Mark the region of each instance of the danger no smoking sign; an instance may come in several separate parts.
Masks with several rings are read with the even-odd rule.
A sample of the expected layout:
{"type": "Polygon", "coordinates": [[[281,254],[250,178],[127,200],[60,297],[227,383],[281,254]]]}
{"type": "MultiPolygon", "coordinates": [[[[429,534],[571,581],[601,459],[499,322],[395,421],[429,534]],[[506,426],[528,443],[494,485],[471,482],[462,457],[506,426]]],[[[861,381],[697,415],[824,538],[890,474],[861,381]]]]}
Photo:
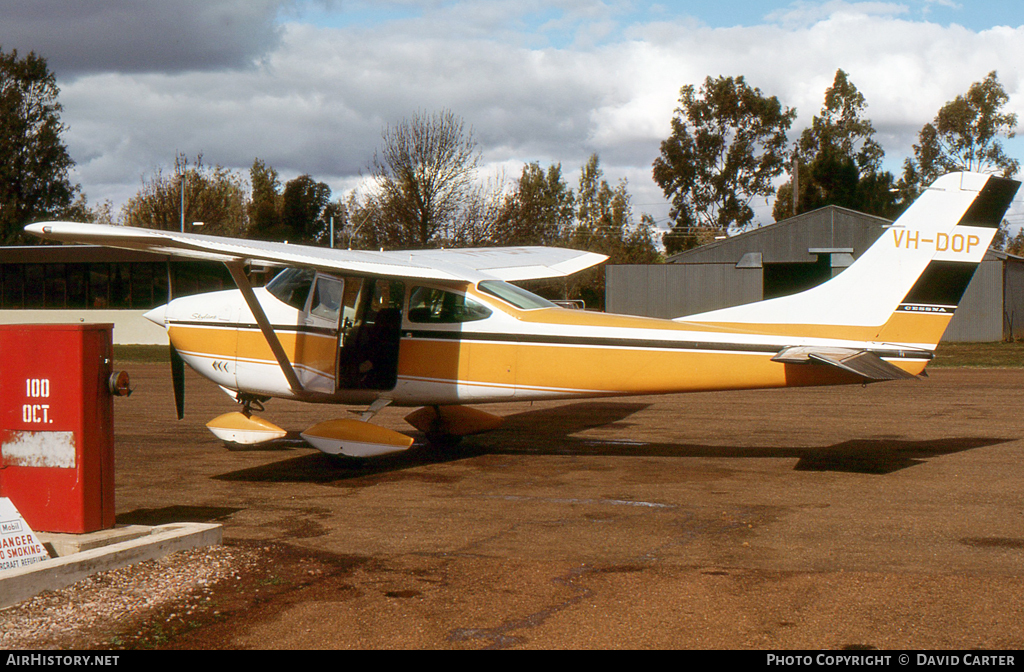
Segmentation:
{"type": "Polygon", "coordinates": [[[0,498],[0,571],[24,567],[49,558],[49,554],[37,537],[27,524],[9,498],[0,498]]]}

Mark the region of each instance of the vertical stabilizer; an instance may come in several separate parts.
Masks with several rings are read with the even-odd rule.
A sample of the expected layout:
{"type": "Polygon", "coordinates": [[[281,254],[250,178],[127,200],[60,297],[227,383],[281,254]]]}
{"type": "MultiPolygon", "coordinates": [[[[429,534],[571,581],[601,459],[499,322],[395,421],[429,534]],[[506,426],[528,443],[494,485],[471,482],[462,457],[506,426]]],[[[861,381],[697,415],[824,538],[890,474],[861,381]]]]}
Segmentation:
{"type": "Polygon", "coordinates": [[[855,263],[830,281],[797,294],[680,318],[678,321],[708,323],[770,333],[793,333],[792,326],[810,327],[801,333],[822,337],[903,343],[934,348],[989,246],[1020,184],[1014,180],[974,173],[952,173],[936,180],[882,235],[855,263]]]}

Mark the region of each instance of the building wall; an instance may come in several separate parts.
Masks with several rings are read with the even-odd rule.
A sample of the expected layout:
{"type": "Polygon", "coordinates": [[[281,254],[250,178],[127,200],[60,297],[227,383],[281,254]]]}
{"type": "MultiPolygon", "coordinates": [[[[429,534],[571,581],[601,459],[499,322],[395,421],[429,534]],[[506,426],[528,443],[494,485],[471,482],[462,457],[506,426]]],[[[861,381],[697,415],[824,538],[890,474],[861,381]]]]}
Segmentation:
{"type": "Polygon", "coordinates": [[[113,340],[118,345],[141,344],[166,345],[168,341],[165,330],[143,318],[145,312],[168,301],[168,280],[176,297],[235,286],[221,263],[170,259],[165,255],[82,245],[39,245],[35,246],[0,247],[0,324],[114,324],[113,340]]]}
{"type": "Polygon", "coordinates": [[[747,253],[760,253],[764,263],[814,262],[815,257],[808,251],[813,248],[844,248],[852,250],[853,257],[859,257],[881,234],[890,221],[835,206],[828,206],[820,209],[697,248],[679,253],[669,258],[668,263],[736,263],[747,253]]]}
{"type": "Polygon", "coordinates": [[[762,268],[736,268],[734,263],[714,264],[613,265],[606,268],[606,312],[664,318],[669,319],[762,300],[762,268]]]}
{"type": "Polygon", "coordinates": [[[1003,340],[1003,288],[1002,284],[1003,262],[997,259],[984,261],[980,264],[941,340],[945,342],[989,342],[1003,340]]]}
{"type": "Polygon", "coordinates": [[[1004,264],[1003,289],[1003,316],[1004,338],[1015,340],[1024,339],[1024,260],[1010,258],[1004,264]]]}
{"type": "Polygon", "coordinates": [[[114,324],[112,336],[114,345],[165,345],[169,343],[166,330],[143,317],[145,310],[114,310],[68,309],[66,310],[0,310],[0,324],[114,324]]]}

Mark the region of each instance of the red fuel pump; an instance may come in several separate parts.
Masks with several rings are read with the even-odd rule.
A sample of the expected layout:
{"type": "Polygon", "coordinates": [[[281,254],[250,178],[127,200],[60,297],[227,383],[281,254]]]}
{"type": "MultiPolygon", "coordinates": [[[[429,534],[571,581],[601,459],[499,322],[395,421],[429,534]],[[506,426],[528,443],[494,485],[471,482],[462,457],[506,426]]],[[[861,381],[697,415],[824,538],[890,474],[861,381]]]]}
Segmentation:
{"type": "Polygon", "coordinates": [[[0,325],[0,496],[10,498],[33,531],[82,533],[115,527],[114,478],[113,395],[130,394],[127,374],[112,372],[112,328],[111,324],[47,325],[0,325]]]}

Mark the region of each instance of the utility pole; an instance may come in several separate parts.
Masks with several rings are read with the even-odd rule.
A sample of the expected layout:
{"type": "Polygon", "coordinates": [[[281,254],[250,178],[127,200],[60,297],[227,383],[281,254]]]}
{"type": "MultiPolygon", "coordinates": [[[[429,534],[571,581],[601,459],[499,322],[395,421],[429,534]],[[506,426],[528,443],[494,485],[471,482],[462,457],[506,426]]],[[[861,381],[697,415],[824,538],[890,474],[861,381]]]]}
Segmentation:
{"type": "Polygon", "coordinates": [[[792,159],[792,214],[794,217],[797,213],[799,193],[799,159],[794,155],[792,159]]]}
{"type": "Polygon", "coordinates": [[[187,159],[183,158],[182,162],[181,183],[181,193],[180,216],[181,233],[185,233],[185,196],[186,174],[187,159]]]}

